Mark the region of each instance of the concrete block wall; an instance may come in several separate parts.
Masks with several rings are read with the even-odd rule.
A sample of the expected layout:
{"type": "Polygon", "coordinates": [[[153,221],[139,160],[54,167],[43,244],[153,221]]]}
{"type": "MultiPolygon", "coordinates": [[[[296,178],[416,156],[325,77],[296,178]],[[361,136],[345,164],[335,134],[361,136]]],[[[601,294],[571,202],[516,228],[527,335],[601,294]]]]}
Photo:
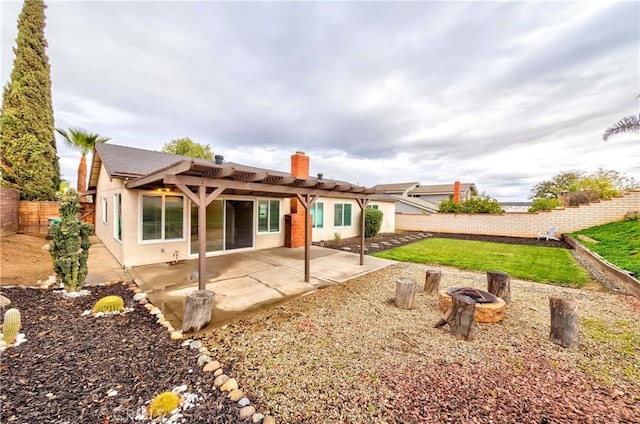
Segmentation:
{"type": "Polygon", "coordinates": [[[545,232],[553,226],[557,228],[558,233],[566,233],[623,219],[627,212],[640,210],[640,191],[633,191],[621,197],[578,206],[531,213],[525,212],[509,212],[502,214],[491,215],[487,214],[396,214],[396,231],[430,231],[435,232],[525,237],[535,237],[540,232],[545,232]]]}

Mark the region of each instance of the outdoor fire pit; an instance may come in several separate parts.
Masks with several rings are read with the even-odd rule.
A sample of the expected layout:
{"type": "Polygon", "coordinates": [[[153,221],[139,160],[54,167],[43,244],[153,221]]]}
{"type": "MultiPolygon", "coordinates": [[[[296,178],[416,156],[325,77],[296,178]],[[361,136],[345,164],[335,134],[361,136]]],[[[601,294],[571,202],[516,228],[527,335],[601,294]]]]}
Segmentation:
{"type": "Polygon", "coordinates": [[[459,294],[467,296],[476,301],[475,314],[476,321],[480,323],[496,323],[501,321],[504,317],[504,312],[506,304],[502,299],[486,291],[469,287],[450,287],[439,291],[439,310],[443,313],[452,308],[452,300],[451,296],[454,294],[459,294]]]}

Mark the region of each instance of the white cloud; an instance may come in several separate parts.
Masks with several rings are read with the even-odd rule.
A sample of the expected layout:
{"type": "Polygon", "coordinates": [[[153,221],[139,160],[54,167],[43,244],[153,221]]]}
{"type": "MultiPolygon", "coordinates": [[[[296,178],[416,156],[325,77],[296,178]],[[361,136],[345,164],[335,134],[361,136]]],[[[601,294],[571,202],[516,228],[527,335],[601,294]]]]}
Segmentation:
{"type": "MultiPolygon", "coordinates": [[[[113,143],[159,150],[165,142],[185,135],[208,145],[231,161],[284,170],[289,169],[289,157],[296,149],[310,153],[312,172],[368,185],[398,181],[419,181],[425,184],[464,180],[503,200],[525,200],[532,185],[565,169],[616,169],[640,178],[638,136],[618,136],[606,143],[601,139],[603,131],[623,116],[638,112],[638,70],[640,66],[640,6],[636,3],[497,2],[325,3],[131,2],[49,2],[46,13],[56,126],[79,127],[111,137],[113,143]]],[[[11,68],[19,2],[1,2],[0,77],[7,82],[11,68]]],[[[76,154],[60,147],[65,176],[75,180],[76,154]]]]}

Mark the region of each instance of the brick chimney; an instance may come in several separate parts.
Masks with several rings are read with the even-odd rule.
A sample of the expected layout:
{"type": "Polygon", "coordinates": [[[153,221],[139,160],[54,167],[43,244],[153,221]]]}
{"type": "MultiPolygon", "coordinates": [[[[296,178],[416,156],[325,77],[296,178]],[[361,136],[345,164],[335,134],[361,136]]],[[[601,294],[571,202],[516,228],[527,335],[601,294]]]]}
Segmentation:
{"type": "MultiPolygon", "coordinates": [[[[290,213],[285,218],[285,246],[294,248],[304,246],[304,208],[296,198],[290,198],[290,213]]],[[[291,157],[291,174],[296,177],[301,179],[305,179],[309,178],[309,168],[310,158],[301,151],[296,151],[291,157]]],[[[311,233],[311,222],[309,230],[311,233]]]]}
{"type": "Polygon", "coordinates": [[[308,156],[306,156],[304,152],[300,151],[296,151],[296,153],[291,156],[291,174],[296,177],[303,179],[309,178],[309,164],[310,160],[308,156]]]}
{"type": "Polygon", "coordinates": [[[454,183],[454,187],[453,200],[455,204],[459,204],[460,202],[460,184],[462,184],[458,181],[455,181],[454,183]]]}

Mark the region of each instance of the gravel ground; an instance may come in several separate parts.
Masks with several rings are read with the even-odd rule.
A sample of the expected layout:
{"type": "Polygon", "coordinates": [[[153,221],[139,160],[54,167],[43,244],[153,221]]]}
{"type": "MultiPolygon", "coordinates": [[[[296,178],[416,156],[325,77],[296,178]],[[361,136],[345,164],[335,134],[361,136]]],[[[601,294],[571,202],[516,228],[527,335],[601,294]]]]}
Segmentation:
{"type": "MultiPolygon", "coordinates": [[[[396,278],[413,277],[421,288],[427,268],[443,271],[441,287],[458,286],[487,287],[485,274],[451,268],[403,263],[308,295],[199,336],[226,373],[237,378],[241,387],[261,413],[275,415],[277,423],[395,423],[517,423],[640,423],[640,300],[620,293],[613,293],[596,283],[579,290],[512,279],[512,302],[501,324],[480,324],[474,341],[454,339],[446,328],[432,328],[440,316],[436,297],[419,292],[415,310],[397,310],[393,304],[396,278]],[[577,298],[580,305],[580,349],[564,349],[548,341],[549,325],[548,296],[577,298]]],[[[120,285],[91,289],[92,296],[69,300],[50,290],[2,287],[2,291],[21,309],[27,342],[0,353],[0,423],[101,423],[132,422],[134,414],[155,394],[181,384],[203,395],[199,405],[185,413],[184,422],[239,422],[240,407],[212,388],[213,373],[203,372],[195,363],[199,353],[174,341],[145,309],[132,303],[132,294],[120,285]],[[82,315],[98,298],[108,294],[120,294],[134,310],[121,316],[99,318],[82,315]],[[119,393],[109,397],[110,389],[119,393]]]]}
{"type": "Polygon", "coordinates": [[[486,287],[486,274],[445,267],[410,264],[399,264],[337,286],[333,286],[226,326],[201,339],[224,362],[232,362],[260,408],[288,423],[450,422],[539,423],[565,422],[640,423],[640,311],[638,299],[601,290],[572,289],[512,279],[512,301],[501,324],[480,324],[474,341],[457,340],[444,328],[436,329],[432,326],[440,317],[436,297],[419,292],[416,308],[409,311],[397,309],[393,304],[396,277],[412,277],[422,286],[426,269],[442,270],[441,287],[456,286],[486,287]],[[549,342],[549,295],[578,299],[581,324],[580,349],[566,349],[549,342]]]}

